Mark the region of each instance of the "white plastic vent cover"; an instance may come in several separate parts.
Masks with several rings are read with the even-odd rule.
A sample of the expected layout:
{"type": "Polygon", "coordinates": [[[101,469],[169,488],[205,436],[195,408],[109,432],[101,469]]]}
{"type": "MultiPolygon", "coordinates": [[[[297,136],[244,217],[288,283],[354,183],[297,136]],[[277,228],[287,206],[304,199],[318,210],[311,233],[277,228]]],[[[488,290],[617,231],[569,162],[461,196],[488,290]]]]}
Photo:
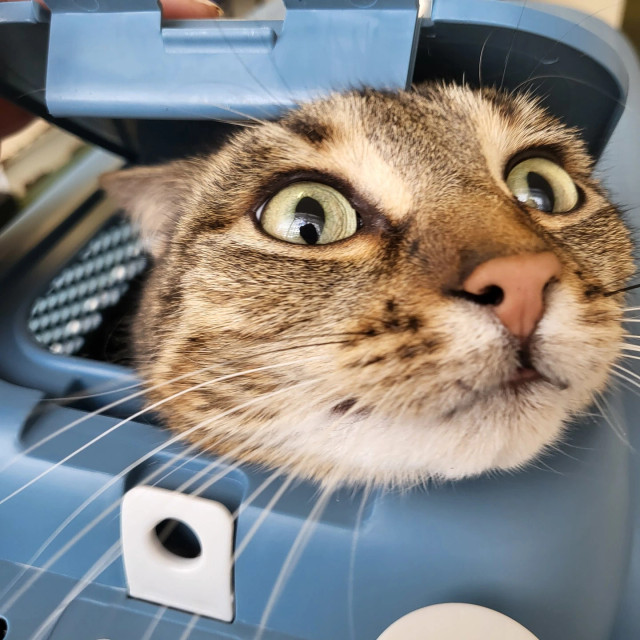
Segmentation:
{"type": "Polygon", "coordinates": [[[538,640],[533,634],[512,619],[494,610],[475,605],[462,603],[444,603],[416,610],[400,618],[379,636],[378,640],[538,640]]]}
{"type": "Polygon", "coordinates": [[[123,498],[121,513],[121,537],[125,570],[130,596],[228,622],[233,619],[232,556],[233,519],[228,509],[218,502],[149,486],[139,486],[128,491],[123,498]],[[159,538],[156,528],[167,520],[176,522],[188,532],[195,544],[195,552],[186,556],[171,552],[159,538]]]}

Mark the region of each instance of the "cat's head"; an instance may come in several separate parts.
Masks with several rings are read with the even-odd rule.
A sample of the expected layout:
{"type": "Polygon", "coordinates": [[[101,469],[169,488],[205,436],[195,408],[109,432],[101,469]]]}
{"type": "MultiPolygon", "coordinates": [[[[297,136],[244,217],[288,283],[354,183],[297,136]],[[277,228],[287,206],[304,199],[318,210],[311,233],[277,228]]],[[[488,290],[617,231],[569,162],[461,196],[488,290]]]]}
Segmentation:
{"type": "Polygon", "coordinates": [[[592,174],[592,163],[575,131],[568,130],[528,98],[450,86],[429,85],[410,93],[353,92],[305,105],[279,121],[244,129],[216,154],[153,168],[140,168],[106,176],[106,189],[139,223],[156,257],[134,329],[139,368],[167,425],[210,449],[319,480],[403,485],[431,478],[458,478],[523,465],[559,439],[567,419],[584,408],[603,388],[621,347],[621,295],[603,295],[623,285],[633,271],[629,233],[592,174]]]}

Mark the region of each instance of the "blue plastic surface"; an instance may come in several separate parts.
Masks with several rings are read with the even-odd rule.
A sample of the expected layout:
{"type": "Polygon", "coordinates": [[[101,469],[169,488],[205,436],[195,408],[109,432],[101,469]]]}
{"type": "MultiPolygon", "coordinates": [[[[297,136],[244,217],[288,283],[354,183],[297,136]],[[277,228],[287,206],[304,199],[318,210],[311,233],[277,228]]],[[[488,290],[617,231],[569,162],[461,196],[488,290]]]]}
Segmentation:
{"type": "MultiPolygon", "coordinates": [[[[93,190],[96,176],[113,165],[114,159],[99,151],[84,157],[14,225],[0,233],[0,289],[3,295],[0,330],[0,612],[9,622],[8,640],[32,640],[38,630],[52,640],[142,639],[151,628],[152,638],[177,640],[193,622],[192,640],[252,639],[293,543],[318,499],[318,487],[303,483],[285,489],[238,561],[234,574],[235,618],[231,624],[205,619],[194,622],[189,614],[128,598],[121,559],[116,558],[81,589],[78,583],[119,540],[119,502],[127,489],[141,483],[192,491],[224,470],[229,472],[202,494],[240,512],[235,525],[237,547],[287,481],[279,477],[248,503],[268,475],[251,467],[234,468],[207,455],[194,456],[170,436],[140,416],[121,425],[114,409],[90,418],[88,413],[125,394],[116,392],[72,406],[50,399],[105,383],[129,372],[110,364],[49,354],[30,338],[27,328],[30,305],[111,216],[108,206],[95,199],[81,205],[93,190]],[[84,421],[53,438],[55,431],[78,420],[84,421]]],[[[269,617],[263,640],[373,640],[393,621],[414,609],[439,602],[462,601],[491,607],[516,619],[543,640],[633,640],[640,637],[640,527],[638,398],[633,392],[622,390],[609,396],[610,419],[624,430],[632,447],[597,416],[577,421],[562,449],[523,472],[398,493],[339,492],[329,498],[269,617]]],[[[584,124],[593,148],[605,148],[597,165],[617,201],[632,211],[640,205],[636,179],[640,156],[637,133],[640,129],[640,72],[636,59],[620,35],[592,20],[570,28],[569,12],[554,13],[504,2],[435,2],[432,24],[424,23],[415,69],[440,68],[451,60],[427,52],[430,37],[433,51],[475,55],[490,31],[514,43],[513,68],[488,43],[483,76],[498,82],[516,72],[528,37],[548,33],[545,50],[576,67],[588,68],[594,92],[609,96],[584,124]],[[467,50],[452,45],[471,33],[467,50]]],[[[12,25],[40,29],[43,25],[17,4],[12,25]]],[[[564,104],[567,119],[582,117],[580,105],[564,104]]],[[[128,416],[139,407],[135,399],[121,411],[128,416]]],[[[457,71],[479,65],[474,63],[455,60],[457,71]]],[[[563,99],[556,99],[554,110],[563,111],[563,99]]]]}
{"type": "Polygon", "coordinates": [[[417,0],[389,0],[357,3],[320,0],[286,0],[287,14],[283,23],[212,20],[162,24],[157,0],[127,0],[123,2],[96,0],[84,4],[68,0],[50,0],[51,18],[47,80],[47,107],[53,115],[89,115],[119,117],[204,118],[270,117],[328,89],[336,91],[359,87],[405,88],[410,80],[412,56],[417,25],[417,0]],[[324,44],[331,39],[336,45],[328,49],[324,44]],[[129,82],[123,82],[123,68],[129,82]]]}

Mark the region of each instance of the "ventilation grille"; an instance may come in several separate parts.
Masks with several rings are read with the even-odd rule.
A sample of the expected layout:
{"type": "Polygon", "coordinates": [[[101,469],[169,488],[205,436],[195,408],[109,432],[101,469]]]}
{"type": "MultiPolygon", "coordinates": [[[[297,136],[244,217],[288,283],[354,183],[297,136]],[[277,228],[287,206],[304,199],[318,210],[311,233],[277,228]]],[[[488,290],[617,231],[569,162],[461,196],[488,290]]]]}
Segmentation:
{"type": "Polygon", "coordinates": [[[133,279],[144,271],[147,265],[147,258],[137,232],[127,220],[118,218],[98,233],[70,264],[51,282],[45,294],[35,300],[31,310],[28,326],[36,341],[53,353],[68,355],[76,354],[84,347],[87,335],[95,331],[102,323],[104,313],[117,304],[128,290],[133,279]]]}

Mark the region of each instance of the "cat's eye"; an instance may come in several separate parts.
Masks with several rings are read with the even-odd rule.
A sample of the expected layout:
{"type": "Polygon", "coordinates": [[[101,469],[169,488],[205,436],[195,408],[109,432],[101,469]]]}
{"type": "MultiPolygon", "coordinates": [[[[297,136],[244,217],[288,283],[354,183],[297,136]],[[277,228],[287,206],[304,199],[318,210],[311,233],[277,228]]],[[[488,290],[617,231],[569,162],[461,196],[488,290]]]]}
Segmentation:
{"type": "Polygon", "coordinates": [[[286,187],[279,192],[265,205],[259,214],[259,222],[265,232],[274,237],[295,244],[326,244],[344,239],[354,235],[358,228],[358,216],[348,200],[336,190],[325,184],[313,182],[296,182],[286,187]]]}
{"type": "Polygon", "coordinates": [[[509,171],[506,181],[508,187],[519,201],[530,207],[549,213],[566,213],[572,210],[577,206],[579,199],[579,192],[574,182],[567,172],[556,163],[546,158],[534,157],[522,161],[517,164],[509,171]]]}

